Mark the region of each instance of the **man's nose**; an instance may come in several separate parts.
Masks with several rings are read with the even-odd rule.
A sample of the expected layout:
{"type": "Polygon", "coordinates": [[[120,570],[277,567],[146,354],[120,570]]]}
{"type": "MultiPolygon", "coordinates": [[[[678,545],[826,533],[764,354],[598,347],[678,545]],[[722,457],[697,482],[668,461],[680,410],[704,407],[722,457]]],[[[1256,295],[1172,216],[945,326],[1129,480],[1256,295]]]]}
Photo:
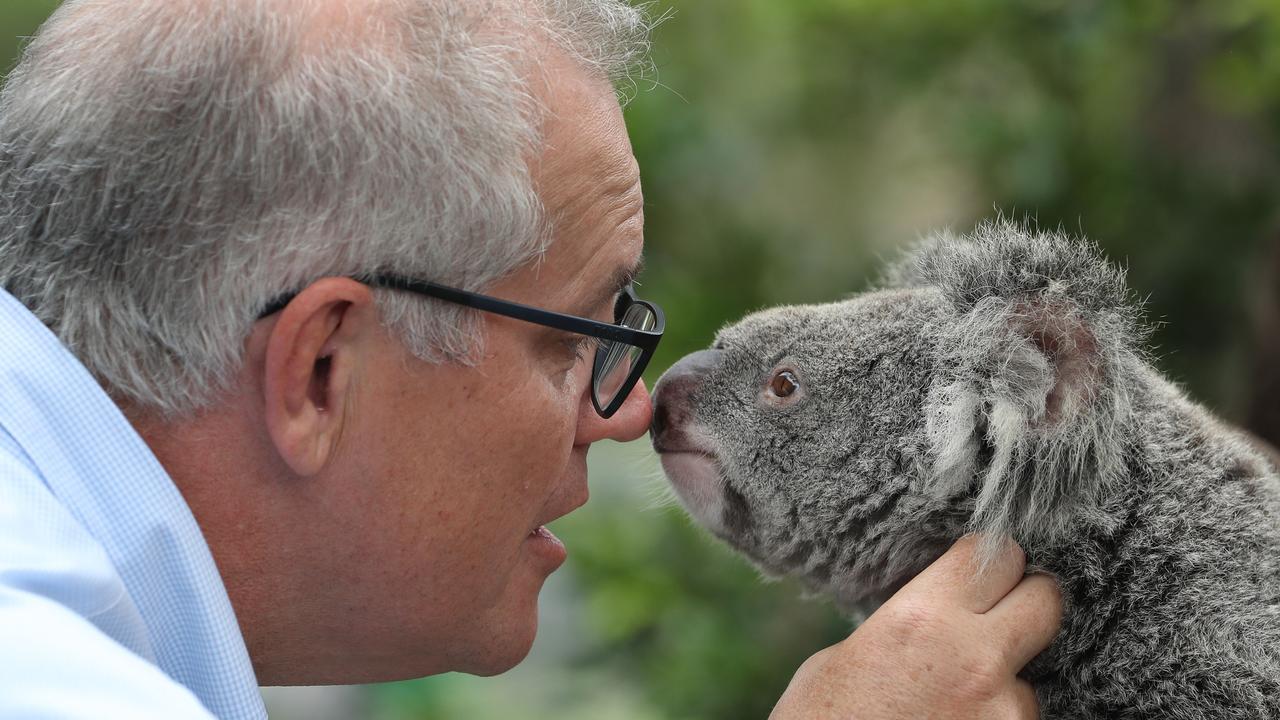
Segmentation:
{"type": "Polygon", "coordinates": [[[654,409],[650,429],[652,442],[657,451],[676,450],[682,441],[682,428],[692,415],[691,397],[711,372],[718,368],[723,362],[723,351],[713,349],[696,352],[682,358],[661,377],[655,387],[653,399],[654,409]]]}
{"type": "Polygon", "coordinates": [[[652,405],[649,393],[643,380],[639,380],[630,392],[627,398],[614,414],[608,419],[603,418],[597,413],[588,397],[582,402],[576,444],[582,445],[606,438],[621,442],[631,441],[643,436],[649,426],[652,413],[652,405]]]}

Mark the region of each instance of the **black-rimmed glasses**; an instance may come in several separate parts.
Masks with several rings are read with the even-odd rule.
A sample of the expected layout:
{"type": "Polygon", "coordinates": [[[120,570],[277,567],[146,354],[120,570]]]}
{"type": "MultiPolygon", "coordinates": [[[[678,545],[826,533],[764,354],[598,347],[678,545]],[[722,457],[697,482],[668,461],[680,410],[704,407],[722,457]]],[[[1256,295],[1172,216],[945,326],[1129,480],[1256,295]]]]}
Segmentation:
{"type": "MultiPolygon", "coordinates": [[[[589,336],[598,339],[592,367],[592,399],[595,410],[604,418],[609,418],[620,408],[648,364],[665,330],[665,318],[660,308],[651,302],[638,299],[630,286],[624,289],[615,303],[613,324],[551,311],[416,279],[390,274],[354,278],[372,287],[407,291],[488,312],[561,330],[589,336]]],[[[287,295],[272,302],[259,315],[260,320],[281,310],[295,297],[287,295]]]]}

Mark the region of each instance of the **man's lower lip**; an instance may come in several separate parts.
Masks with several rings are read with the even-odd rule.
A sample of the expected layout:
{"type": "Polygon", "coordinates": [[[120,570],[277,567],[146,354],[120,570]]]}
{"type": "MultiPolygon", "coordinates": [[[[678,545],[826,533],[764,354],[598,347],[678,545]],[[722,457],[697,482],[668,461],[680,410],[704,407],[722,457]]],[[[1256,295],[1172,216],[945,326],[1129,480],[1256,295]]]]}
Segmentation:
{"type": "Polygon", "coordinates": [[[567,558],[567,550],[561,541],[544,526],[539,526],[527,536],[526,541],[531,547],[535,553],[544,558],[552,565],[551,570],[558,568],[567,558]]]}

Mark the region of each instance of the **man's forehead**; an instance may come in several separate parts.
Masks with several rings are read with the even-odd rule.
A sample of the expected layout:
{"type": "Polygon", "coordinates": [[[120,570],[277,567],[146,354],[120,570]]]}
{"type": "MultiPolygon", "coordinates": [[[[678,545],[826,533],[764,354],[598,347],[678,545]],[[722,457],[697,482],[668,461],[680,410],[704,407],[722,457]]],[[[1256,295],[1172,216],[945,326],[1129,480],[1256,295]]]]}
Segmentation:
{"type": "Polygon", "coordinates": [[[539,197],[544,206],[554,239],[538,271],[540,283],[574,314],[596,313],[617,294],[618,289],[638,273],[643,241],[643,204],[638,166],[633,155],[616,95],[607,80],[591,75],[560,54],[549,59],[543,71],[545,111],[542,128],[542,146],[537,157],[531,159],[530,168],[539,197]],[[552,282],[563,283],[558,289],[544,286],[552,282]]]}
{"type": "Polygon", "coordinates": [[[552,215],[571,216],[583,213],[582,204],[591,200],[593,195],[634,193],[639,201],[639,168],[633,155],[616,100],[610,95],[608,101],[612,107],[599,100],[588,105],[564,107],[555,118],[549,118],[544,127],[543,152],[532,164],[532,172],[539,195],[552,215]]]}
{"type": "Polygon", "coordinates": [[[616,93],[607,79],[582,66],[560,50],[550,49],[541,55],[532,88],[542,107],[540,133],[541,146],[530,162],[531,171],[545,202],[555,196],[565,181],[571,179],[577,166],[588,163],[595,175],[616,178],[630,183],[638,174],[616,93]]]}
{"type": "MultiPolygon", "coordinates": [[[[560,289],[564,291],[565,311],[575,315],[590,316],[608,308],[622,290],[633,283],[643,268],[642,245],[638,234],[633,238],[622,237],[608,240],[598,247],[599,251],[587,257],[577,253],[568,253],[569,257],[552,252],[549,259],[553,262],[562,262],[564,266],[543,275],[542,284],[565,271],[573,277],[560,289]]],[[[573,239],[568,239],[566,245],[575,243],[573,239]]]]}

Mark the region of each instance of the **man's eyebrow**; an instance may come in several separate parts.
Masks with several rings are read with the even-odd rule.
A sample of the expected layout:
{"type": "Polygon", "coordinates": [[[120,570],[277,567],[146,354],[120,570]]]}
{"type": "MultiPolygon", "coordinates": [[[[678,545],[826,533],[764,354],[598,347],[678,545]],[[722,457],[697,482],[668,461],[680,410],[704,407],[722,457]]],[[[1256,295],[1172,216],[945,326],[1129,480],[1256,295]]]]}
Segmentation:
{"type": "Polygon", "coordinates": [[[609,276],[598,292],[592,295],[580,308],[580,315],[591,315],[606,304],[612,305],[615,298],[627,287],[631,285],[643,270],[644,259],[641,255],[632,266],[619,267],[609,276]]]}

